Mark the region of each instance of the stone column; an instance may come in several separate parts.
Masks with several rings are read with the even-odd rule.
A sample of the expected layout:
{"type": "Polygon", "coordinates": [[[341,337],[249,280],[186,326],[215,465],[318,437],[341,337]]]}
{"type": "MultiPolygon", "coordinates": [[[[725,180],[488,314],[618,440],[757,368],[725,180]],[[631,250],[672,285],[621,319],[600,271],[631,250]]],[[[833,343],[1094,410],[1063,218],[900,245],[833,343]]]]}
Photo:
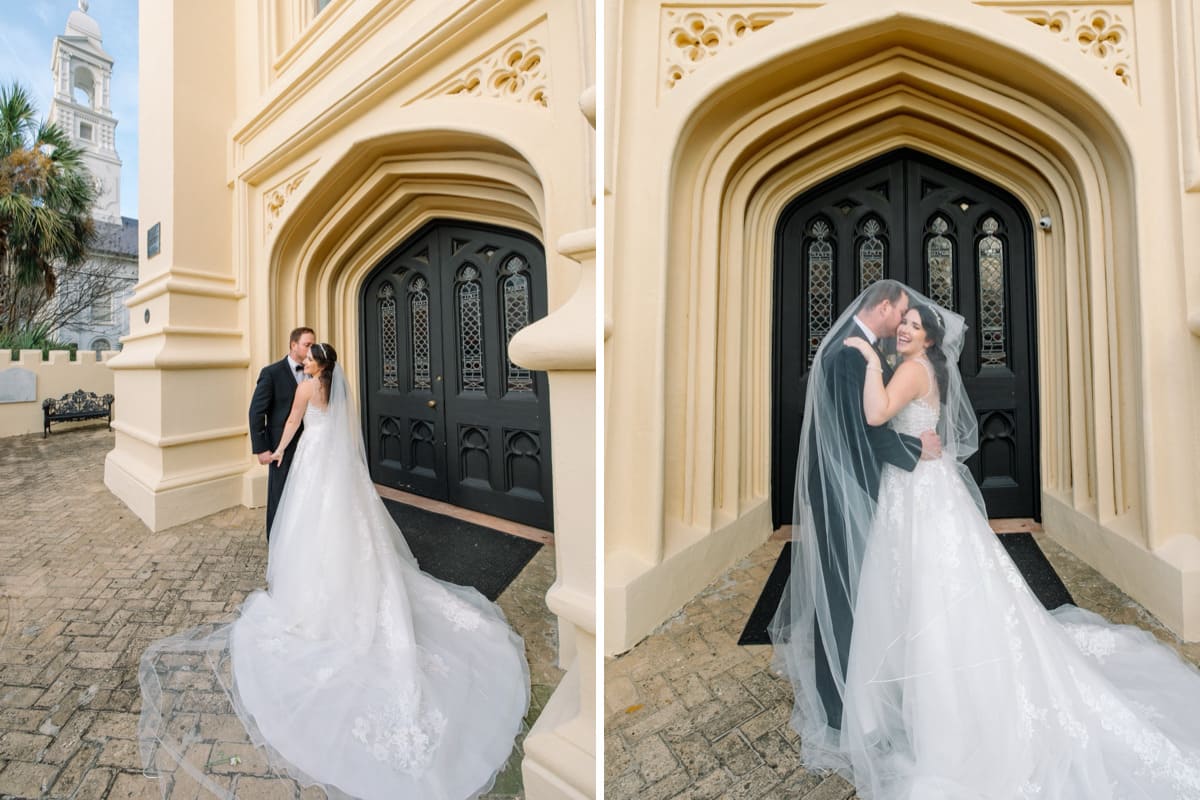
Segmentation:
{"type": "Polygon", "coordinates": [[[140,61],[149,66],[140,73],[140,252],[138,285],[127,303],[132,323],[121,354],[110,360],[115,390],[115,446],[106,459],[104,483],[154,531],[177,525],[241,502],[241,478],[248,464],[246,407],[248,355],[237,312],[245,291],[232,259],[232,193],[228,185],[227,137],[235,116],[233,0],[196,3],[189,0],[161,0],[143,5],[139,15],[140,61]],[[148,254],[147,233],[158,225],[160,253],[148,254]]]}
{"type": "Polygon", "coordinates": [[[510,343],[510,357],[523,367],[548,371],[551,406],[553,449],[556,580],[546,596],[547,605],[560,619],[560,659],[568,665],[566,674],[525,740],[523,770],[525,793],[529,800],[594,797],[596,752],[595,735],[596,670],[595,587],[595,300],[595,229],[588,229],[565,235],[558,241],[557,251],[582,265],[577,292],[554,312],[520,332],[510,343]]]}
{"type": "MultiPolygon", "coordinates": [[[[527,800],[583,800],[596,795],[596,496],[596,273],[596,229],[592,227],[561,235],[555,246],[559,254],[580,264],[579,282],[573,295],[550,314],[514,336],[509,349],[512,360],[528,368],[547,371],[550,386],[556,558],[556,579],[546,596],[547,607],[559,618],[559,663],[568,670],[525,739],[522,768],[527,800]]],[[[597,97],[594,70],[594,4],[589,0],[578,1],[584,91],[578,104],[594,135],[597,97]]],[[[595,184],[589,181],[592,198],[587,217],[595,219],[595,184]]],[[[594,143],[588,158],[589,174],[595,175],[594,143]]]]}

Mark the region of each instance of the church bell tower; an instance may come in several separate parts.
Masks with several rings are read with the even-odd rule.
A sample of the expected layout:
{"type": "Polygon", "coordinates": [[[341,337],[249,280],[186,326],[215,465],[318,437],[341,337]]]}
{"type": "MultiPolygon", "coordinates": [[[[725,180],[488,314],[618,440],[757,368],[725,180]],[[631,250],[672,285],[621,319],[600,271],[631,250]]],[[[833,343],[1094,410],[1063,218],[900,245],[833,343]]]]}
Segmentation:
{"type": "Polygon", "coordinates": [[[93,215],[96,220],[120,224],[120,174],[122,163],[115,149],[115,130],[117,123],[111,108],[111,79],[113,58],[103,50],[100,26],[88,13],[89,0],[79,0],[79,9],[70,13],[64,34],[55,38],[51,67],[54,77],[55,89],[49,112],[49,120],[58,124],[85,153],[85,163],[94,180],[97,189],[93,215]]]}

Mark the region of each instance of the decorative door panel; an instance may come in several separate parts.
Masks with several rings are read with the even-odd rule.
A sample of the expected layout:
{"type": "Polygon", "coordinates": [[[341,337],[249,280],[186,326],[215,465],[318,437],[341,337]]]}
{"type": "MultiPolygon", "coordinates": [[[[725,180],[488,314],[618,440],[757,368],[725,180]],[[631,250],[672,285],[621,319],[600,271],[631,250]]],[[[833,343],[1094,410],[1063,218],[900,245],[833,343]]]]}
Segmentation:
{"type": "Polygon", "coordinates": [[[776,237],[776,283],[773,406],[773,517],[776,525],[790,522],[807,374],[817,348],[835,320],[867,285],[883,277],[898,279],[965,316],[969,326],[959,367],[980,424],[980,449],[968,464],[981,489],[992,517],[1039,517],[1040,509],[1037,443],[1034,307],[1029,219],[1013,197],[980,178],[911,150],[899,149],[818,186],[791,202],[781,216],[776,237]]]}
{"type": "Polygon", "coordinates": [[[365,416],[367,451],[374,481],[440,500],[449,500],[446,478],[445,421],[439,406],[443,399],[442,375],[445,371],[440,338],[434,336],[433,324],[444,301],[436,267],[436,230],[414,238],[392,253],[367,283],[363,296],[363,317],[366,329],[364,374],[367,412],[365,416]]]}
{"type": "Polygon", "coordinates": [[[540,245],[518,233],[494,228],[446,222],[429,226],[388,255],[365,283],[363,295],[365,431],[371,473],[379,483],[547,529],[552,527],[548,392],[545,374],[524,369],[507,359],[508,344],[517,332],[546,313],[544,257],[540,245]]]}

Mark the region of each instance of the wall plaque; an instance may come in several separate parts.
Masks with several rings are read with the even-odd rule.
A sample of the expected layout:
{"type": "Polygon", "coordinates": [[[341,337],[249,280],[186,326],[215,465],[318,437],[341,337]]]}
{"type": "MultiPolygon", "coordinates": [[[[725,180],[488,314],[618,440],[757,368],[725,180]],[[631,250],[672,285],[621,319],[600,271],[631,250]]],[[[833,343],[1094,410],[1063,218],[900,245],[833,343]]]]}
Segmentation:
{"type": "Polygon", "coordinates": [[[157,222],[147,230],[147,257],[151,258],[160,253],[160,237],[161,223],[157,222]]]}

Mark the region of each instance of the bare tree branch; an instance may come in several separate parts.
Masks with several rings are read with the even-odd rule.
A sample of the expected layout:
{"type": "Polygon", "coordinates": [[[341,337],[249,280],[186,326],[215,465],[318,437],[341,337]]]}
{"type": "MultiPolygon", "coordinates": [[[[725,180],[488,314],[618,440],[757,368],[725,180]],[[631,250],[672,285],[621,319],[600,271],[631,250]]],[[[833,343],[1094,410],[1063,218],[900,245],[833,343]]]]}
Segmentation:
{"type": "Polygon", "coordinates": [[[74,268],[56,267],[57,288],[53,297],[47,297],[44,286],[21,287],[4,268],[0,266],[0,336],[36,330],[50,334],[68,324],[75,323],[99,301],[110,299],[128,282],[123,270],[128,264],[117,258],[94,255],[88,261],[74,268]]]}

